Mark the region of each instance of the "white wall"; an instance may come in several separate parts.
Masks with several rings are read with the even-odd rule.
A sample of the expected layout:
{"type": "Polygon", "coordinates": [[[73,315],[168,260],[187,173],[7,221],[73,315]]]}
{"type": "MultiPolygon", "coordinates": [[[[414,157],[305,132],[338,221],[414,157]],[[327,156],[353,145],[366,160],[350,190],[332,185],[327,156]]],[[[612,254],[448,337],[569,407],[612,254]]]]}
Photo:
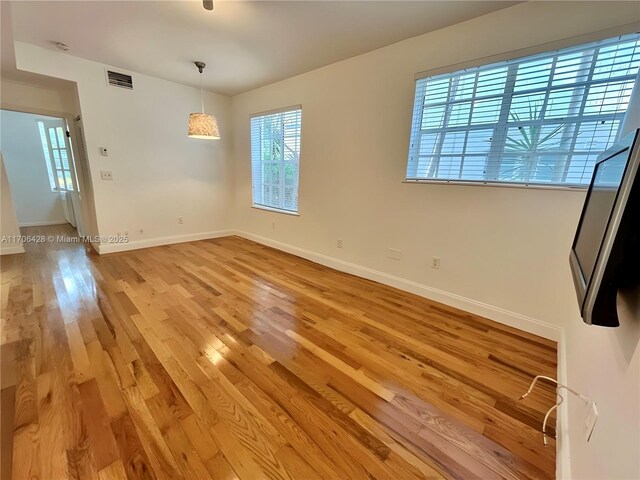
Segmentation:
{"type": "MultiPolygon", "coordinates": [[[[74,92],[71,87],[67,88],[58,84],[50,87],[11,80],[4,78],[0,78],[0,100],[2,108],[7,108],[24,111],[37,110],[44,114],[51,114],[70,113],[74,111],[74,92]]],[[[10,188],[8,182],[3,192],[2,215],[2,235],[10,235],[4,232],[14,227],[17,228],[18,223],[13,203],[9,206],[10,188]]],[[[15,253],[23,251],[22,246],[9,248],[5,245],[2,253],[15,253]]],[[[9,182],[5,175],[3,181],[9,182]]]]}
{"type": "MultiPolygon", "coordinates": [[[[566,366],[568,383],[594,397],[602,407],[597,436],[589,446],[582,440],[581,406],[572,402],[569,430],[564,432],[571,441],[573,478],[634,478],[640,476],[636,455],[640,443],[631,430],[640,428],[637,415],[640,391],[638,369],[637,336],[584,326],[580,320],[567,257],[585,195],[579,192],[486,187],[402,184],[407,156],[415,73],[560,40],[619,27],[620,33],[637,31],[640,11],[634,2],[534,2],[519,5],[454,26],[414,38],[253,91],[232,98],[236,184],[236,222],[238,229],[255,238],[344,269],[380,280],[558,339],[566,329],[566,366]],[[251,208],[249,114],[294,104],[302,104],[303,112],[299,218],[251,208]],[[386,258],[387,248],[402,250],[401,261],[386,258]],[[429,268],[432,255],[442,257],[440,271],[429,268]],[[336,249],[336,239],[343,239],[344,248],[336,249]],[[623,435],[613,433],[620,427],[623,435]]],[[[563,475],[569,475],[568,448],[564,449],[558,463],[563,475]]]]}
{"type": "MultiPolygon", "coordinates": [[[[79,103],[84,124],[89,166],[93,187],[99,235],[105,236],[128,232],[131,248],[209,236],[229,228],[231,220],[229,205],[232,201],[233,176],[228,149],[230,138],[230,98],[205,91],[205,111],[217,115],[222,135],[222,141],[191,140],[186,136],[188,113],[200,109],[200,92],[196,89],[142,74],[133,74],[135,90],[131,91],[107,85],[104,65],[55,51],[17,42],[15,46],[18,69],[77,82],[79,103]],[[113,181],[101,181],[100,170],[113,172],[113,181]],[[99,154],[99,147],[107,147],[110,153],[106,158],[99,154]],[[179,216],[183,217],[183,224],[178,224],[179,216]]],[[[117,247],[112,245],[102,245],[101,252],[114,251],[117,247]]],[[[198,74],[194,66],[194,76],[198,74]]]]}
{"type": "Polygon", "coordinates": [[[4,155],[5,165],[12,192],[18,223],[22,225],[41,225],[66,223],[59,193],[51,190],[47,167],[37,122],[41,121],[56,122],[62,127],[66,129],[65,123],[60,119],[4,110],[0,114],[0,145],[4,155]]]}
{"type": "Polygon", "coordinates": [[[565,334],[568,377],[575,388],[596,401],[599,413],[599,417],[590,442],[585,442],[583,435],[585,404],[577,399],[571,397],[569,412],[569,433],[572,471],[574,479],[640,479],[640,289],[618,299],[618,308],[621,326],[615,329],[589,326],[577,320],[567,323],[565,334]]]}
{"type": "Polygon", "coordinates": [[[16,217],[11,190],[5,168],[2,152],[0,151],[0,222],[0,235],[3,241],[0,244],[0,255],[8,254],[23,253],[24,249],[23,245],[19,238],[20,232],[16,217]]]}
{"type": "Polygon", "coordinates": [[[19,110],[20,108],[28,110],[35,109],[40,111],[45,110],[58,113],[74,113],[74,91],[71,85],[67,88],[56,86],[47,87],[38,85],[1,78],[0,81],[0,97],[3,107],[15,107],[19,110]]]}
{"type": "Polygon", "coordinates": [[[640,17],[640,13],[633,4],[573,3],[540,3],[521,4],[468,22],[414,38],[265,87],[233,98],[237,193],[237,225],[239,229],[322,254],[335,257],[480,302],[518,313],[560,327],[576,313],[567,255],[585,193],[579,192],[415,184],[403,184],[407,156],[416,72],[613,27],[640,17]],[[301,103],[303,110],[300,192],[300,217],[285,216],[251,208],[249,121],[250,113],[301,103]],[[402,261],[386,258],[387,248],[402,249],[402,261]],[[429,268],[432,255],[443,259],[440,271],[429,268]],[[336,249],[336,239],[343,239],[344,248],[336,249]]]}

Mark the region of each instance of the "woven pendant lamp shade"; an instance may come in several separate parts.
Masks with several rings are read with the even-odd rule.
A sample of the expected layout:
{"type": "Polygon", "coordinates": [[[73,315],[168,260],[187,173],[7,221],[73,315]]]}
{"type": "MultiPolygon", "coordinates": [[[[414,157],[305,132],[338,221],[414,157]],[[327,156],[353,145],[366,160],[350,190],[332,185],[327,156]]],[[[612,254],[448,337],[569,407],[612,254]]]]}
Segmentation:
{"type": "Polygon", "coordinates": [[[196,61],[195,64],[199,71],[200,75],[201,105],[201,113],[190,113],[189,117],[188,132],[188,138],[205,139],[220,139],[219,127],[215,117],[204,112],[204,91],[202,85],[202,73],[206,65],[204,62],[196,61]]]}
{"type": "Polygon", "coordinates": [[[203,113],[191,113],[189,116],[189,122],[188,135],[190,138],[207,139],[220,139],[220,136],[217,121],[213,116],[203,113]]]}

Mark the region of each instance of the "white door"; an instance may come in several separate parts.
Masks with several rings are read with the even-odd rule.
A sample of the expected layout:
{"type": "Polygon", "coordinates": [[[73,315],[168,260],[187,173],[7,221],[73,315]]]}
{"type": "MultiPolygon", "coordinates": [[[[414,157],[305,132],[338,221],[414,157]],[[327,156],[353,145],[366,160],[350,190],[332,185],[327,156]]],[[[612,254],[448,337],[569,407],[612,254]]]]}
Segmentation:
{"type": "Polygon", "coordinates": [[[80,195],[69,137],[66,127],[63,121],[59,120],[52,121],[43,121],[47,144],[49,149],[49,160],[51,163],[51,167],[50,171],[53,176],[53,182],[56,186],[56,189],[60,192],[66,219],[72,226],[76,227],[81,236],[84,232],[81,209],[79,208],[80,200],[80,195]]]}
{"type": "Polygon", "coordinates": [[[53,121],[43,121],[44,125],[47,143],[49,148],[49,158],[51,162],[51,170],[53,174],[56,187],[59,191],[77,191],[77,182],[75,176],[75,171],[72,159],[69,139],[67,133],[60,120],[53,121]]]}
{"type": "Polygon", "coordinates": [[[76,169],[76,178],[81,180],[77,183],[83,185],[84,190],[71,198],[74,203],[74,208],[77,207],[76,212],[76,216],[77,228],[80,235],[89,235],[90,231],[85,228],[89,226],[94,225],[91,231],[95,231],[95,226],[95,222],[91,213],[93,204],[92,199],[92,190],[87,158],[82,119],[78,115],[74,120],[74,130],[76,145],[74,160],[74,167],[79,164],[79,169],[76,169]]]}

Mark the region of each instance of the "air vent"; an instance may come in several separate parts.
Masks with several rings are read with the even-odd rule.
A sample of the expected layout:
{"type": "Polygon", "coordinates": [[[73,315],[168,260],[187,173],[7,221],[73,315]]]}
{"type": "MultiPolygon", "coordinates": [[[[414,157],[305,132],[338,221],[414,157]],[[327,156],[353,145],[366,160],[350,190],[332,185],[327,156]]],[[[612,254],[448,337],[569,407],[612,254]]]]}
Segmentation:
{"type": "Polygon", "coordinates": [[[113,71],[107,70],[107,74],[108,80],[109,85],[133,90],[133,82],[132,77],[133,76],[113,71]]]}

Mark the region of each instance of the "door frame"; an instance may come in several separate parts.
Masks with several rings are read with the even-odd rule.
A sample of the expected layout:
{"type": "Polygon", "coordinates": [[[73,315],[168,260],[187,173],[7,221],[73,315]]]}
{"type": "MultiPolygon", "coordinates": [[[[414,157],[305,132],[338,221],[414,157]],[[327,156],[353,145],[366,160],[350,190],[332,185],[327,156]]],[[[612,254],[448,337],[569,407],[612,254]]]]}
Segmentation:
{"type": "Polygon", "coordinates": [[[91,183],[90,169],[85,152],[80,152],[79,145],[76,135],[75,120],[76,116],[70,113],[10,104],[2,102],[0,105],[0,109],[22,113],[40,115],[59,118],[66,121],[68,131],[70,135],[71,150],[81,209],[82,218],[86,236],[93,237],[97,235],[97,219],[94,205],[93,190],[93,184],[87,185],[87,182],[91,183]]]}
{"type": "MultiPolygon", "coordinates": [[[[57,172],[58,168],[56,166],[54,154],[54,148],[51,141],[49,130],[57,128],[57,126],[53,126],[50,124],[51,120],[46,120],[42,122],[45,130],[45,138],[49,152],[49,161],[51,169],[54,173],[56,189],[60,192],[59,187],[60,188],[57,176],[57,172]]],[[[69,171],[71,175],[71,183],[74,190],[79,193],[83,193],[83,190],[79,188],[79,181],[77,177],[75,156],[72,150],[70,134],[70,136],[65,135],[64,140],[64,147],[72,157],[67,159],[69,164],[69,171]]],[[[69,192],[68,186],[66,184],[66,178],[64,191],[69,192]]],[[[61,118],[57,118],[57,120],[64,120],[61,118]]],[[[70,133],[70,129],[66,131],[70,133]]],[[[62,157],[60,161],[62,162],[62,157]]]]}

